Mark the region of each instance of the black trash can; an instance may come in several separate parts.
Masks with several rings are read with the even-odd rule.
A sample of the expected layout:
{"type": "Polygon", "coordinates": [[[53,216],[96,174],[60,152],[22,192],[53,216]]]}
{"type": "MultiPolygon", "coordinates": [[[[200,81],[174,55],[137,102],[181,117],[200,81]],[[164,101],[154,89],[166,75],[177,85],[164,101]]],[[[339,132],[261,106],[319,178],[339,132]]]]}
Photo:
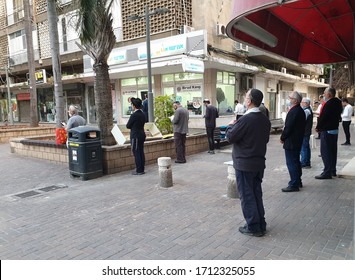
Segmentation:
{"type": "Polygon", "coordinates": [[[68,141],[69,169],[71,177],[79,177],[83,180],[93,179],[102,176],[103,173],[102,150],[100,131],[99,129],[87,126],[81,126],[70,129],[68,132],[68,141]]]}

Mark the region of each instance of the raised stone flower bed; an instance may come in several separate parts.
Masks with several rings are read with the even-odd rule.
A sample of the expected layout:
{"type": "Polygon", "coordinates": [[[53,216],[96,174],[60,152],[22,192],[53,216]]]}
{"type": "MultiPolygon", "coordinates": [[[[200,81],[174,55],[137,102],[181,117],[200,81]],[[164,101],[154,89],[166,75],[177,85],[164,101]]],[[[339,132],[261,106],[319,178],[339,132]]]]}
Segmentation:
{"type": "Polygon", "coordinates": [[[41,125],[37,127],[31,127],[28,125],[16,125],[18,124],[14,125],[0,126],[0,143],[9,143],[10,138],[28,137],[35,136],[52,134],[55,135],[55,125],[41,125]]]}

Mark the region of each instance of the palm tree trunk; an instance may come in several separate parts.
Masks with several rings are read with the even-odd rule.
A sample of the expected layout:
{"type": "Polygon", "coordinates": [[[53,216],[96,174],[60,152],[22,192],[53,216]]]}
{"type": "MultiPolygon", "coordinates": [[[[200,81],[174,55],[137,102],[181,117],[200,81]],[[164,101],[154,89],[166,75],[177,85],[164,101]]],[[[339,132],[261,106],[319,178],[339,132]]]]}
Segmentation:
{"type": "Polygon", "coordinates": [[[37,95],[36,89],[35,70],[35,60],[33,46],[32,26],[31,19],[31,15],[30,10],[29,1],[24,1],[24,19],[25,29],[27,48],[27,56],[29,71],[29,80],[30,102],[30,127],[38,127],[38,118],[37,95]]]}
{"type": "Polygon", "coordinates": [[[108,67],[107,63],[102,62],[94,65],[95,77],[94,81],[95,95],[95,103],[98,109],[97,112],[97,117],[98,125],[101,131],[102,145],[106,145],[108,146],[117,144],[111,132],[113,125],[112,97],[111,90],[111,86],[109,76],[108,67]]]}
{"type": "Polygon", "coordinates": [[[47,0],[47,10],[49,27],[50,43],[51,47],[52,63],[52,67],[54,82],[54,92],[56,108],[56,128],[62,128],[61,122],[64,121],[64,108],[63,87],[62,82],[61,67],[59,46],[58,29],[57,22],[58,20],[56,8],[56,0],[47,0]]]}

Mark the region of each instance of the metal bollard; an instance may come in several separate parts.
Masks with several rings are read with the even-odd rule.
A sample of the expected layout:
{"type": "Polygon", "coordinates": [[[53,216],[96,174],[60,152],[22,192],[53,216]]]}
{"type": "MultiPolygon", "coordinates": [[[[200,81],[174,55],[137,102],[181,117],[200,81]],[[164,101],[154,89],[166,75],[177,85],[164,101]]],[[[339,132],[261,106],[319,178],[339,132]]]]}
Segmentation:
{"type": "Polygon", "coordinates": [[[160,157],[159,159],[158,157],[159,175],[159,186],[164,188],[168,188],[173,186],[172,174],[171,163],[171,158],[169,157],[160,157]]]}

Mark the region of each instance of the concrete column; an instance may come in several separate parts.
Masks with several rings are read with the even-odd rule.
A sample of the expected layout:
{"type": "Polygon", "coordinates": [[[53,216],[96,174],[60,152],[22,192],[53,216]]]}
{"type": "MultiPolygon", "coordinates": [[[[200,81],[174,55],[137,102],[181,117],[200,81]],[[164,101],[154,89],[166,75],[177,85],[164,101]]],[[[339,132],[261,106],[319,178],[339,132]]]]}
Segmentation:
{"type": "Polygon", "coordinates": [[[317,148],[317,147],[314,135],[312,134],[310,137],[310,145],[311,149],[313,149],[317,148]]]}
{"type": "Polygon", "coordinates": [[[229,162],[224,162],[225,166],[226,164],[228,168],[227,171],[228,175],[227,176],[228,181],[227,182],[227,197],[232,198],[239,198],[239,194],[237,190],[237,186],[236,179],[235,170],[233,166],[233,161],[227,161],[229,162]]]}
{"type": "Polygon", "coordinates": [[[160,157],[159,159],[158,157],[159,175],[159,186],[165,188],[172,187],[173,185],[172,175],[171,162],[171,158],[169,157],[160,157]]]}

